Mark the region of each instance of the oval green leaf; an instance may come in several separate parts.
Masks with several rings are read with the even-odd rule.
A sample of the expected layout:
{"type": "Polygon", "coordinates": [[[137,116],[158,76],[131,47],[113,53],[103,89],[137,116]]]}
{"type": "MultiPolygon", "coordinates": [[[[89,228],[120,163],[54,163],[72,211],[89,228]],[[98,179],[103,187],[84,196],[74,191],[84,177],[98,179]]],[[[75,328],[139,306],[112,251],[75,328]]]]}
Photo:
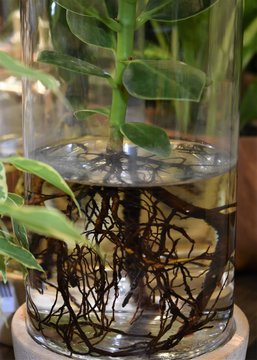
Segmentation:
{"type": "Polygon", "coordinates": [[[134,60],[129,63],[123,74],[123,83],[129,94],[135,97],[145,99],[160,99],[167,100],[171,99],[178,100],[185,100],[198,102],[200,100],[206,81],[206,77],[205,73],[198,69],[184,63],[172,60],[167,61],[165,60],[152,61],[134,60]]]}
{"type": "Polygon", "coordinates": [[[143,12],[139,16],[137,20],[138,26],[142,25],[147,21],[153,19],[157,21],[177,21],[181,20],[195,16],[200,13],[207,10],[212,6],[219,0],[207,0],[203,1],[195,0],[149,0],[143,12]]]}
{"type": "Polygon", "coordinates": [[[129,122],[131,123],[126,123],[122,125],[121,129],[121,133],[128,138],[131,142],[140,147],[158,156],[165,157],[169,156],[171,151],[171,147],[169,138],[166,132],[160,127],[140,122],[129,122]]]}
{"type": "Polygon", "coordinates": [[[90,117],[96,114],[102,115],[103,116],[108,117],[110,113],[110,109],[108,108],[93,108],[91,109],[79,110],[75,112],[74,113],[74,114],[78,121],[79,120],[85,120],[90,117]]]}
{"type": "Polygon", "coordinates": [[[40,52],[37,61],[57,66],[64,69],[77,73],[84,75],[89,75],[106,78],[110,78],[110,74],[98,67],[81,59],[59,53],[58,52],[45,50],[45,51],[40,52]]]}
{"type": "Polygon", "coordinates": [[[57,5],[58,4],[67,10],[69,10],[75,13],[82,15],[90,16],[95,18],[100,21],[106,25],[111,29],[115,31],[119,31],[120,27],[118,22],[113,19],[109,16],[105,1],[101,0],[102,1],[96,0],[56,0],[57,5]]]}
{"type": "Polygon", "coordinates": [[[112,30],[102,24],[101,22],[94,18],[87,16],[83,16],[70,11],[67,11],[66,19],[70,29],[73,34],[78,38],[85,43],[108,49],[116,49],[116,38],[112,30]]]}

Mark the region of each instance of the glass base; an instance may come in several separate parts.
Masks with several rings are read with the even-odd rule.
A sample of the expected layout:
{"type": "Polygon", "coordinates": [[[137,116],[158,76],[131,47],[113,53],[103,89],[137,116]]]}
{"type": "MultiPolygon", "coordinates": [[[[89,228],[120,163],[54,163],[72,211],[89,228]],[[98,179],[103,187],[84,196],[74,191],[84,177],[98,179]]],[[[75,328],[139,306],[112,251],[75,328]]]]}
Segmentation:
{"type": "MultiPolygon", "coordinates": [[[[187,335],[180,343],[171,349],[164,352],[163,351],[150,356],[144,355],[136,355],[138,359],[164,360],[168,359],[181,360],[189,360],[212,351],[228,342],[232,338],[235,333],[236,328],[234,319],[233,318],[228,321],[226,328],[223,322],[223,328],[221,332],[221,323],[220,319],[212,321],[209,327],[195,333],[191,335],[187,335]]],[[[27,330],[31,337],[39,344],[58,354],[67,356],[73,359],[89,360],[93,359],[95,360],[97,356],[86,354],[75,354],[66,349],[60,344],[55,343],[51,340],[44,337],[32,327],[29,321],[27,319],[27,330]]],[[[134,360],[136,356],[124,356],[120,357],[106,356],[102,356],[98,354],[96,359],[109,360],[113,359],[122,360],[126,359],[130,360],[134,360]]],[[[111,340],[114,354],[120,346],[125,346],[121,343],[121,339],[118,334],[115,339],[111,340]]],[[[127,344],[129,347],[131,344],[127,344]]]]}

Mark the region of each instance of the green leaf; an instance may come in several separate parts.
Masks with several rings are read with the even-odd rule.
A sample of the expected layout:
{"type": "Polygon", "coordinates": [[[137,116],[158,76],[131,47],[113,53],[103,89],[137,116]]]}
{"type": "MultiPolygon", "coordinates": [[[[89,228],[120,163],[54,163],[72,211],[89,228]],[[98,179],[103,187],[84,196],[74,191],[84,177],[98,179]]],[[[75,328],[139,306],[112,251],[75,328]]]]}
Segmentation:
{"type": "Polygon", "coordinates": [[[3,279],[4,283],[8,282],[7,281],[6,263],[6,257],[2,255],[0,255],[0,273],[3,279]]]}
{"type": "Polygon", "coordinates": [[[120,27],[119,23],[113,19],[109,16],[105,2],[106,1],[92,0],[56,0],[56,3],[63,7],[67,10],[69,10],[75,13],[82,15],[90,16],[95,18],[100,21],[106,25],[111,29],[115,31],[119,31],[120,27]]]}
{"type": "Polygon", "coordinates": [[[245,0],[244,2],[244,6],[243,23],[243,30],[245,30],[249,25],[256,17],[257,9],[257,2],[250,0],[245,0]]]}
{"type": "Polygon", "coordinates": [[[86,128],[89,135],[96,136],[108,136],[109,134],[109,130],[108,121],[110,113],[110,108],[106,107],[107,108],[102,108],[88,109],[76,111],[74,114],[78,121],[83,121],[86,128]]]}
{"type": "Polygon", "coordinates": [[[139,122],[129,122],[131,123],[126,123],[122,125],[121,130],[122,134],[128,138],[132,142],[142,148],[156,155],[161,156],[165,156],[165,157],[170,155],[171,147],[169,138],[166,132],[161,128],[157,126],[152,125],[139,122]]]}
{"type": "Polygon", "coordinates": [[[0,164],[0,203],[6,201],[8,195],[8,191],[6,178],[6,174],[4,165],[1,161],[0,164]]]}
{"type": "Polygon", "coordinates": [[[240,112],[240,125],[241,129],[248,123],[253,120],[257,118],[257,104],[256,100],[257,88],[257,80],[256,80],[251,83],[251,84],[247,89],[243,96],[241,103],[240,112]]]}
{"type": "Polygon", "coordinates": [[[25,201],[24,203],[24,198],[21,196],[15,193],[8,193],[8,199],[6,200],[11,201],[11,203],[18,205],[16,206],[20,206],[24,205],[25,201]]]}
{"type": "Polygon", "coordinates": [[[149,0],[143,12],[138,16],[137,22],[139,26],[143,24],[147,21],[151,19],[158,21],[176,21],[192,17],[198,14],[203,11],[205,11],[215,4],[218,0],[207,0],[203,1],[195,0],[149,0]]]}
{"type": "Polygon", "coordinates": [[[106,78],[111,78],[110,74],[98,67],[92,64],[77,58],[67,55],[62,54],[54,51],[50,51],[46,50],[41,52],[40,53],[37,60],[40,62],[54,65],[67,70],[84,75],[89,75],[106,78]]]}
{"type": "Polygon", "coordinates": [[[243,57],[242,66],[244,70],[248,64],[250,61],[256,53],[257,51],[257,18],[255,18],[248,26],[245,30],[244,32],[243,41],[243,57]]]}
{"type": "Polygon", "coordinates": [[[45,86],[56,93],[58,93],[59,87],[59,83],[55,78],[50,75],[41,72],[41,71],[30,68],[24,65],[17,60],[16,60],[9,55],[2,51],[0,51],[0,66],[1,66],[8,70],[13,74],[20,77],[25,77],[31,80],[37,81],[41,81],[45,86]]]}
{"type": "Polygon", "coordinates": [[[116,49],[116,39],[112,30],[103,25],[96,19],[88,16],[84,16],[77,14],[73,12],[67,11],[66,19],[70,29],[73,34],[78,38],[85,43],[108,49],[116,49]]]}
{"type": "Polygon", "coordinates": [[[194,101],[199,101],[206,82],[206,76],[204,72],[184,63],[172,60],[167,61],[165,60],[151,61],[135,60],[130,62],[124,72],[123,79],[124,86],[131,95],[138,98],[147,99],[170,99],[194,101]]]}
{"type": "Polygon", "coordinates": [[[56,3],[68,10],[70,10],[76,13],[84,15],[95,16],[99,15],[108,17],[108,12],[106,6],[105,1],[93,0],[86,0],[80,1],[82,0],[56,0],[56,3]]]}
{"type": "Polygon", "coordinates": [[[144,19],[143,18],[147,20],[150,19],[156,14],[163,10],[164,7],[170,4],[175,2],[175,0],[149,0],[145,6],[145,7],[142,12],[139,16],[137,20],[140,21],[140,19],[144,19]]]}
{"type": "Polygon", "coordinates": [[[43,270],[34,257],[29,251],[25,249],[20,246],[15,244],[10,240],[10,236],[5,236],[7,235],[2,232],[0,232],[0,254],[4,256],[7,256],[17,261],[22,264],[27,268],[36,269],[40,271],[44,271],[43,270]]]}
{"type": "Polygon", "coordinates": [[[110,109],[108,108],[90,108],[92,109],[79,110],[75,112],[74,113],[74,114],[78,121],[79,120],[85,120],[91,116],[97,114],[107,117],[108,117],[110,113],[110,109]]]}
{"type": "MultiPolygon", "coordinates": [[[[29,249],[29,245],[26,228],[25,227],[24,225],[18,223],[13,219],[11,219],[12,223],[13,232],[15,236],[15,237],[19,243],[23,248],[29,249]]],[[[12,193],[10,193],[8,194],[7,203],[11,205],[15,205],[19,207],[24,205],[24,199],[20,196],[16,194],[12,193]]]]}
{"type": "Polygon", "coordinates": [[[12,156],[1,160],[4,162],[12,164],[14,166],[19,170],[31,173],[43,179],[54,186],[62,191],[66,194],[70,196],[76,205],[80,212],[80,207],[76,199],[74,194],[66,182],[56,170],[50,166],[42,162],[22,157],[16,156],[12,156]]]}
{"type": "Polygon", "coordinates": [[[20,246],[21,246],[26,249],[29,249],[29,244],[28,240],[27,233],[25,226],[16,222],[17,221],[12,220],[13,231],[16,238],[20,246]]]}
{"type": "MultiPolygon", "coordinates": [[[[79,232],[73,224],[60,212],[55,209],[36,206],[27,206],[19,207],[6,203],[2,203],[4,204],[0,204],[0,213],[13,219],[19,223],[22,224],[32,231],[43,235],[52,237],[66,242],[68,246],[74,247],[75,243],[82,243],[86,244],[90,246],[90,242],[81,236],[79,232]]],[[[1,243],[0,248],[1,250],[1,243]]]]}

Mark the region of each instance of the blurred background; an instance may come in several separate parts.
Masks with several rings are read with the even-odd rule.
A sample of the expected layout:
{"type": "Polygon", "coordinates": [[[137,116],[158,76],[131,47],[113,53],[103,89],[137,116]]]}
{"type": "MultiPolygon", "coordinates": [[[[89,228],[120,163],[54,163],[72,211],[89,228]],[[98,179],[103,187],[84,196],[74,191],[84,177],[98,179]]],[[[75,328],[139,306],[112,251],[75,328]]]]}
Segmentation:
{"type": "Polygon", "coordinates": [[[243,46],[242,69],[242,86],[240,116],[239,164],[238,179],[238,217],[237,248],[236,263],[238,271],[257,269],[257,179],[257,89],[257,2],[252,0],[245,0],[245,5],[243,23],[243,46]]]}
{"type": "MultiPolygon", "coordinates": [[[[0,155],[8,155],[16,152],[16,149],[20,141],[21,133],[21,81],[4,70],[0,68],[0,155]]],[[[20,27],[19,4],[19,0],[0,0],[0,50],[8,52],[11,55],[18,59],[21,59],[20,36],[20,27]]]]}

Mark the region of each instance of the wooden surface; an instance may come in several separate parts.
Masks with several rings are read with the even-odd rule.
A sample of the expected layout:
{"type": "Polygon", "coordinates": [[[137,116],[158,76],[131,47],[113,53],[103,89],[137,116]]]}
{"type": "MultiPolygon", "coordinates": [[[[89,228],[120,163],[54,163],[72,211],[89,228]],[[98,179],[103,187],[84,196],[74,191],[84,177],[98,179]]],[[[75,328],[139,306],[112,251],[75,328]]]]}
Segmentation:
{"type": "Polygon", "coordinates": [[[250,271],[241,273],[236,276],[235,297],[235,301],[238,306],[243,310],[245,314],[248,319],[250,326],[250,335],[246,360],[257,360],[257,271],[250,271]]]}
{"type": "MultiPolygon", "coordinates": [[[[244,312],[248,319],[250,326],[250,334],[248,350],[246,360],[257,360],[257,271],[253,272],[242,272],[236,275],[235,298],[236,303],[244,312]]],[[[8,347],[4,346],[0,346],[0,360],[14,360],[12,349],[8,347]]]]}

